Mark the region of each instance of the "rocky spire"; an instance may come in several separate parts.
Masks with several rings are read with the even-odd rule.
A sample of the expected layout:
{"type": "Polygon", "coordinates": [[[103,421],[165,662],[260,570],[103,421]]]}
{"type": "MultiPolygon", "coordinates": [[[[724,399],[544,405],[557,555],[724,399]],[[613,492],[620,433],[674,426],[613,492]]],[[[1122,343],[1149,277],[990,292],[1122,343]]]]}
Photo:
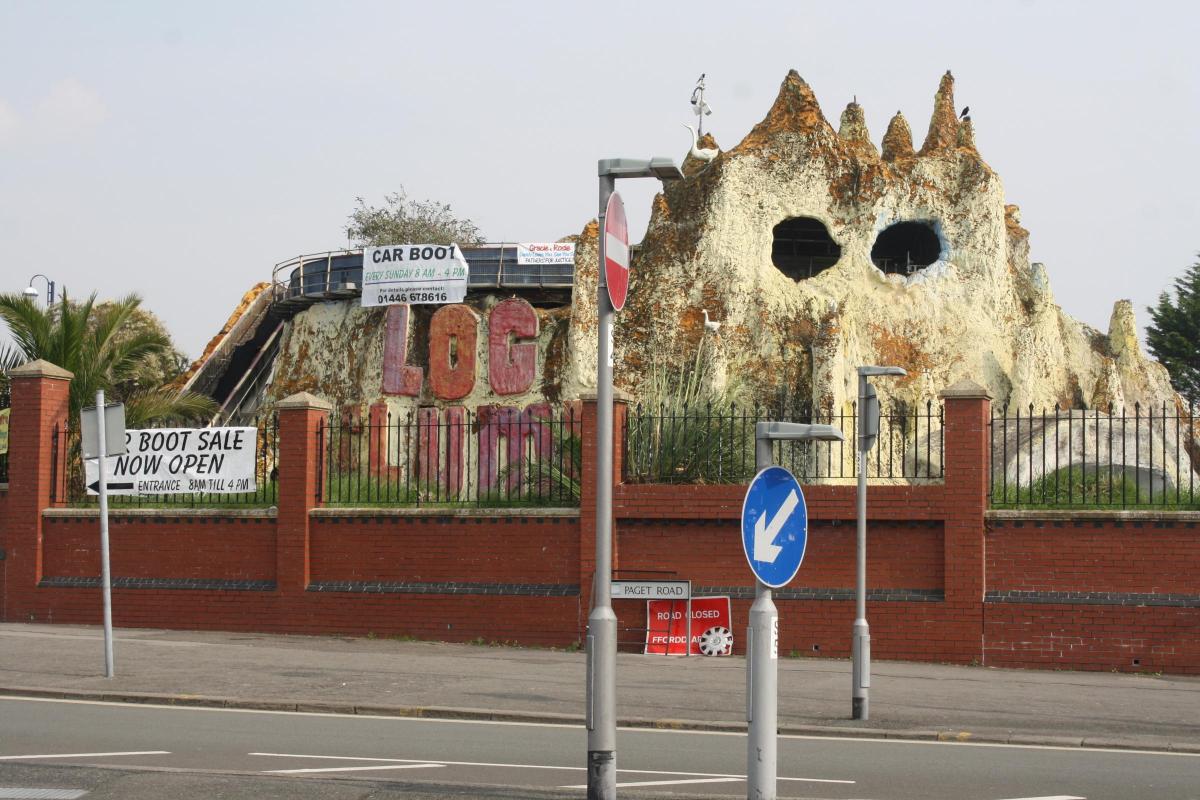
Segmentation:
{"type": "Polygon", "coordinates": [[[752,148],[765,145],[776,135],[783,132],[812,133],[824,132],[831,136],[835,135],[832,127],[823,114],[811,88],[795,70],[790,70],[781,85],[777,98],[765,118],[757,124],[739,145],[739,149],[748,147],[752,148]]]}
{"type": "Polygon", "coordinates": [[[1115,301],[1107,335],[1110,352],[1116,358],[1136,358],[1139,353],[1136,321],[1131,301],[1125,299],[1115,301]]]}
{"type": "Polygon", "coordinates": [[[882,143],[882,155],[885,160],[893,161],[914,156],[911,130],[906,120],[898,110],[889,124],[882,143]]]}
{"type": "Polygon", "coordinates": [[[865,151],[878,158],[878,152],[870,137],[866,124],[863,108],[856,102],[850,102],[842,113],[838,133],[839,137],[854,150],[865,151]]]}
{"type": "Polygon", "coordinates": [[[960,148],[964,148],[972,150],[976,150],[975,139],[973,124],[969,116],[959,123],[956,140],[956,145],[960,148]]]}
{"type": "Polygon", "coordinates": [[[954,103],[954,79],[949,69],[942,78],[936,95],[934,109],[925,141],[920,151],[923,155],[939,150],[952,148],[957,144],[958,118],[954,103]]]}

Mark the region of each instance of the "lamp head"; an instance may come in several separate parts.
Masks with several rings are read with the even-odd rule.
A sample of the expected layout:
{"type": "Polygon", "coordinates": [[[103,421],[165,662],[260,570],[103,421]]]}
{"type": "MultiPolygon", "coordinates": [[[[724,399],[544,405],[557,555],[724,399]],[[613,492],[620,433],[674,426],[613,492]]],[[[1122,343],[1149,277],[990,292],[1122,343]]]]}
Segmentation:
{"type": "Polygon", "coordinates": [[[859,377],[882,376],[904,376],[908,374],[904,368],[896,366],[859,366],[857,370],[859,377]]]}
{"type": "Polygon", "coordinates": [[[26,297],[32,298],[36,298],[39,296],[39,292],[36,288],[30,285],[23,290],[22,294],[26,297]]]}

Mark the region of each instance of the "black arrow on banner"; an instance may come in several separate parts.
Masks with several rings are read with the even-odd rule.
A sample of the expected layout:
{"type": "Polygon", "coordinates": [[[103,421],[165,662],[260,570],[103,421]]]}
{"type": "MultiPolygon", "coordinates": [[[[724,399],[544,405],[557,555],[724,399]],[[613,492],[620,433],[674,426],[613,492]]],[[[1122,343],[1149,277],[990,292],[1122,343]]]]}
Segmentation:
{"type": "MultiPolygon", "coordinates": [[[[107,490],[130,490],[134,488],[135,484],[133,482],[111,483],[112,482],[106,484],[107,490]]],[[[95,481],[87,486],[88,490],[99,494],[99,481],[95,481]]]]}

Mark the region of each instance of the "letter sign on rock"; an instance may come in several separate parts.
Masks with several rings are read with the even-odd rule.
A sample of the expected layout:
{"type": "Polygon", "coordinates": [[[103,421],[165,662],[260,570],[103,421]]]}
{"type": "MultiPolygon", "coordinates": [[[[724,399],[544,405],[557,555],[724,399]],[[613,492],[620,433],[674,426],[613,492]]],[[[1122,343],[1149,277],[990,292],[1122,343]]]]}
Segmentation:
{"type": "Polygon", "coordinates": [[[441,307],[432,317],[430,327],[429,371],[430,385],[435,397],[441,400],[456,400],[467,396],[474,389],[476,377],[476,356],[479,316],[466,305],[455,304],[441,307]]]}
{"type": "Polygon", "coordinates": [[[525,339],[536,338],[539,333],[539,324],[536,312],[527,301],[517,298],[511,298],[498,303],[491,312],[489,323],[489,380],[492,390],[499,395],[521,394],[529,390],[535,378],[538,347],[536,342],[510,342],[510,333],[515,338],[525,339]]]}
{"type": "Polygon", "coordinates": [[[385,325],[385,335],[383,361],[383,393],[389,395],[420,396],[423,377],[421,367],[406,365],[408,347],[407,345],[410,310],[408,303],[387,306],[385,325]]]}

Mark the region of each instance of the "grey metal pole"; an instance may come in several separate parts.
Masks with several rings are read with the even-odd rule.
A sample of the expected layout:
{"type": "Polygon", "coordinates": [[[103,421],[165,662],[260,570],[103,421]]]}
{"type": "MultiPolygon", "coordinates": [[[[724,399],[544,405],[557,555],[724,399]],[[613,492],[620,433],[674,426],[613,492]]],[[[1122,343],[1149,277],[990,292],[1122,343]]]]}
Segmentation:
{"type": "Polygon", "coordinates": [[[601,245],[599,261],[597,302],[598,316],[596,487],[596,552],[591,611],[589,615],[587,644],[588,670],[587,702],[588,764],[587,800],[614,800],[616,796],[616,714],[615,710],[616,634],[616,618],[611,605],[612,540],[613,401],[611,342],[614,313],[608,294],[605,274],[603,242],[606,206],[615,186],[615,177],[601,174],[599,181],[599,226],[601,245]]]}
{"type": "MultiPolygon", "coordinates": [[[[772,590],[757,579],[755,599],[750,611],[750,622],[747,634],[747,683],[748,711],[747,800],[775,800],[777,789],[777,708],[778,610],[773,601],[772,590]]],[[[755,438],[756,470],[760,471],[773,464],[772,444],[770,440],[755,438]]]]}
{"type": "MultiPolygon", "coordinates": [[[[865,447],[865,431],[859,430],[856,445],[858,451],[857,498],[856,596],[856,615],[852,630],[852,719],[869,720],[870,654],[870,636],[866,613],[866,505],[867,501],[866,464],[869,451],[865,447]]],[[[859,374],[859,410],[867,401],[867,377],[859,374]]]]}
{"type": "Polygon", "coordinates": [[[109,551],[109,535],[106,472],[106,462],[105,400],[103,389],[96,392],[96,401],[98,449],[98,484],[101,551],[101,573],[103,604],[103,617],[105,660],[105,677],[111,678],[115,675],[113,644],[111,602],[111,581],[109,551]]]}

